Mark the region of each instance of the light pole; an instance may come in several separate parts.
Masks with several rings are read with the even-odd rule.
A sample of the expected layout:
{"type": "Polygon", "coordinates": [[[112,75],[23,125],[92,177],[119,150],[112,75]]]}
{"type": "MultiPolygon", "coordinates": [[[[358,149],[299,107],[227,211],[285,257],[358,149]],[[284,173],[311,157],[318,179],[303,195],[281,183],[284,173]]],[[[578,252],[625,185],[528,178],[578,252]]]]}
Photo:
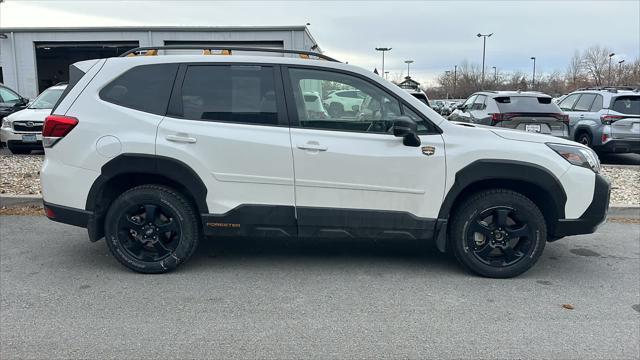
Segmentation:
{"type": "Polygon", "coordinates": [[[382,53],[382,74],[386,73],[385,72],[384,70],[385,58],[385,52],[389,51],[393,48],[387,48],[382,47],[378,48],[375,48],[376,51],[381,51],[382,53]]]}
{"type": "Polygon", "coordinates": [[[449,97],[448,86],[448,79],[451,73],[450,69],[445,71],[445,76],[447,79],[446,83],[447,85],[445,91],[446,89],[446,99],[450,98],[449,97]]]}
{"type": "Polygon", "coordinates": [[[410,77],[410,64],[414,62],[413,60],[406,60],[404,61],[407,65],[407,77],[410,77]]]}
{"type": "Polygon", "coordinates": [[[615,53],[611,53],[607,56],[609,56],[609,61],[608,78],[608,82],[610,86],[611,84],[611,61],[613,56],[615,56],[615,53]]]}
{"type": "Polygon", "coordinates": [[[619,61],[618,60],[619,68],[618,73],[618,77],[619,79],[622,75],[622,64],[626,61],[623,59],[619,61]]]}
{"type": "Polygon", "coordinates": [[[483,37],[483,49],[482,68],[481,87],[482,88],[484,84],[485,62],[486,46],[486,39],[491,36],[493,35],[493,33],[487,34],[483,34],[479,33],[478,32],[477,37],[483,37]]]}
{"type": "Polygon", "coordinates": [[[536,61],[536,57],[532,57],[529,59],[533,60],[533,68],[532,85],[532,90],[535,86],[535,77],[536,61]]]}
{"type": "Polygon", "coordinates": [[[497,67],[495,66],[491,67],[494,69],[494,82],[497,87],[497,67]]]}
{"type": "Polygon", "coordinates": [[[454,75],[453,92],[453,98],[457,98],[456,96],[456,92],[457,74],[457,65],[458,64],[454,65],[454,75]]]}

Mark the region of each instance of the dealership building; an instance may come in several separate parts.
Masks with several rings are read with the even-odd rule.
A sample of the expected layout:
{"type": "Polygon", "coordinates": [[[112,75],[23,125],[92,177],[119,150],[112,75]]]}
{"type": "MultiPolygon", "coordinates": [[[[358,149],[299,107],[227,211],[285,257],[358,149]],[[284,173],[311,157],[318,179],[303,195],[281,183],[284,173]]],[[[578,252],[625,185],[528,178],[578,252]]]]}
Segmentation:
{"type": "MultiPolygon", "coordinates": [[[[0,28],[0,81],[27,98],[32,98],[51,85],[68,80],[68,69],[70,64],[79,61],[97,58],[114,57],[130,49],[141,46],[186,45],[205,46],[236,46],[278,48],[322,52],[306,26],[283,26],[279,27],[120,27],[96,28],[0,28]]],[[[171,50],[183,53],[198,50],[171,50]]]]}

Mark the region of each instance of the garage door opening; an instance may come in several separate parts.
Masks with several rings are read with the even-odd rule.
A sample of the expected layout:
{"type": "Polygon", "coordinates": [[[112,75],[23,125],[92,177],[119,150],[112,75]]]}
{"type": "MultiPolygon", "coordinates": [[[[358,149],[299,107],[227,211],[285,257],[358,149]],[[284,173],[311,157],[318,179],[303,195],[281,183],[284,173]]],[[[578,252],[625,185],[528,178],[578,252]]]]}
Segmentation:
{"type": "Polygon", "coordinates": [[[38,91],[41,92],[47,88],[60,82],[66,82],[69,78],[69,65],[79,61],[99,58],[114,57],[128,50],[139,46],[138,41],[104,41],[100,42],[45,42],[35,43],[37,72],[38,76],[38,91]]]}

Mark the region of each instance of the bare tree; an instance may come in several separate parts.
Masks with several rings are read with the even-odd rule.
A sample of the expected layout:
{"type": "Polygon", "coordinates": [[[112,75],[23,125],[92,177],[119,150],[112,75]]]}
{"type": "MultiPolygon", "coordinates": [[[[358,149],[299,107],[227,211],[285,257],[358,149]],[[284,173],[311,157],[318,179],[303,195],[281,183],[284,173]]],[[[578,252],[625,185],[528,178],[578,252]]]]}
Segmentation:
{"type": "Polygon", "coordinates": [[[595,45],[585,50],[582,57],[582,65],[585,70],[596,86],[602,86],[605,82],[606,74],[608,63],[608,54],[610,53],[610,49],[595,45]]]}
{"type": "Polygon", "coordinates": [[[569,81],[572,88],[578,88],[578,84],[579,80],[583,77],[584,72],[583,67],[583,63],[582,58],[579,51],[576,50],[569,63],[566,74],[566,77],[569,81]]]}

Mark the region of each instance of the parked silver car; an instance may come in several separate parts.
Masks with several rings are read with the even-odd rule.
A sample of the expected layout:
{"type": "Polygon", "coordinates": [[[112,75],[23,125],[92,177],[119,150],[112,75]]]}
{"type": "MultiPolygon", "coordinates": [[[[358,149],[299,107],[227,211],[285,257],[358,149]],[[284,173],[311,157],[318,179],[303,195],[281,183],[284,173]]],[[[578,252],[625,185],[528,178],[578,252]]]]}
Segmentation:
{"type": "Polygon", "coordinates": [[[633,90],[623,87],[607,87],[603,88],[586,88],[571,93],[559,103],[560,108],[570,116],[570,137],[576,141],[602,152],[631,152],[640,153],[640,94],[637,89],[633,90]]]}
{"type": "Polygon", "coordinates": [[[504,91],[482,91],[472,94],[461,106],[460,104],[447,118],[451,121],[467,122],[477,124],[509,128],[530,132],[541,133],[564,138],[569,138],[569,119],[552,100],[551,96],[538,92],[504,91]]]}

